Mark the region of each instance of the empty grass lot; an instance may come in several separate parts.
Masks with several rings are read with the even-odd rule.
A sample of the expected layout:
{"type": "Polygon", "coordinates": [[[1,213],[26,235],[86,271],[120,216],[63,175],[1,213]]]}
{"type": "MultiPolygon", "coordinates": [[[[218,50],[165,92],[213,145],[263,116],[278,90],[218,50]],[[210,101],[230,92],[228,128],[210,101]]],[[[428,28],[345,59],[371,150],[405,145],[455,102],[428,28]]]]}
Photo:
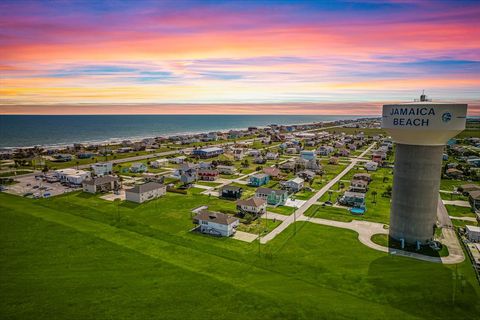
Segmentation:
{"type": "Polygon", "coordinates": [[[469,319],[480,312],[480,290],[469,262],[448,266],[388,255],[371,249],[358,242],[356,232],[302,222],[290,227],[266,245],[213,237],[187,231],[192,227],[190,209],[206,203],[213,209],[231,208],[233,202],[224,201],[197,194],[185,195],[168,193],[165,197],[141,205],[122,203],[118,205],[84,193],[74,193],[49,199],[35,200],[0,194],[0,295],[0,315],[6,319],[289,319],[469,319]],[[454,274],[461,274],[465,281],[456,282],[454,274]]]}

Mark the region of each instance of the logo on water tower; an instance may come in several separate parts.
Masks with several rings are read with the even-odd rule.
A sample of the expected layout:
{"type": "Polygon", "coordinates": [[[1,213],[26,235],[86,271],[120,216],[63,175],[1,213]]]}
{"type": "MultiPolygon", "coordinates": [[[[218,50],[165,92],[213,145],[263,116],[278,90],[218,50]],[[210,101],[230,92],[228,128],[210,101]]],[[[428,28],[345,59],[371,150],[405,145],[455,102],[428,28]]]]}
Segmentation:
{"type": "Polygon", "coordinates": [[[442,114],[442,121],[445,123],[449,122],[452,118],[452,114],[450,112],[446,112],[442,114]]]}

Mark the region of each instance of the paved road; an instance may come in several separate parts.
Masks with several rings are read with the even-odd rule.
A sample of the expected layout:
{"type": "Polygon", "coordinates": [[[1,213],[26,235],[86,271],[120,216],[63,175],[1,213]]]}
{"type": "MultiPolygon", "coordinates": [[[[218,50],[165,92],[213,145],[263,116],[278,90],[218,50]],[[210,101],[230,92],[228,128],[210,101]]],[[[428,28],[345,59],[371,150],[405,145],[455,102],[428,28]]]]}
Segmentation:
{"type": "Polygon", "coordinates": [[[453,228],[453,224],[450,218],[447,210],[440,196],[438,198],[437,214],[437,218],[439,223],[442,228],[453,228]]]}
{"type": "Polygon", "coordinates": [[[330,181],[291,215],[286,219],[276,228],[264,237],[260,238],[260,242],[264,244],[276,237],[276,236],[282,232],[297,220],[299,220],[308,209],[313,205],[329,190],[345,175],[357,164],[358,158],[362,157],[374,147],[375,143],[372,143],[359,157],[352,159],[351,163],[338,175],[330,181]]]}

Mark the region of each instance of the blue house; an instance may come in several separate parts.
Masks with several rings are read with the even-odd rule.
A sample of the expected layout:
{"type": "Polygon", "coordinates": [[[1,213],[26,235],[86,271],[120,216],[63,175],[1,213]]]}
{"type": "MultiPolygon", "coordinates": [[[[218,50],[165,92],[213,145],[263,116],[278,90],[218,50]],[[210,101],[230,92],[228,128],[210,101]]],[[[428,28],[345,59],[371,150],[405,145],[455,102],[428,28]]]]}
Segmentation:
{"type": "Polygon", "coordinates": [[[132,164],[129,170],[133,173],[143,173],[148,171],[148,170],[147,166],[143,163],[135,163],[133,164],[132,164]]]}
{"type": "Polygon", "coordinates": [[[193,155],[194,155],[200,158],[208,158],[215,157],[219,155],[224,153],[224,151],[222,148],[216,147],[209,147],[207,148],[197,149],[193,150],[193,155]]]}
{"type": "Polygon", "coordinates": [[[261,173],[259,174],[257,174],[250,176],[249,183],[251,186],[255,186],[258,187],[264,185],[268,183],[270,179],[269,175],[261,173]]]}

